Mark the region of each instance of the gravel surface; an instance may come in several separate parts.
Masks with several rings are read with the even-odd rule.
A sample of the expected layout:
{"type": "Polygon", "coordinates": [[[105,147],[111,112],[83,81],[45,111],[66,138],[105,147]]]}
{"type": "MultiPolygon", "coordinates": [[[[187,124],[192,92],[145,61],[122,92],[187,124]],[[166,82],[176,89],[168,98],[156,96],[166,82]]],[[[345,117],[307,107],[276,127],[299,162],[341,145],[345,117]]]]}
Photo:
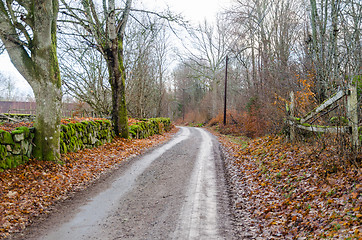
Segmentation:
{"type": "Polygon", "coordinates": [[[128,160],[112,173],[100,179],[91,187],[84,191],[80,192],[70,199],[57,206],[52,213],[37,221],[20,235],[16,235],[12,239],[176,239],[240,239],[239,233],[235,234],[233,221],[230,212],[229,189],[226,183],[224,173],[225,168],[219,144],[215,137],[203,129],[182,127],[172,140],[158,148],[149,151],[143,155],[128,160]]]}

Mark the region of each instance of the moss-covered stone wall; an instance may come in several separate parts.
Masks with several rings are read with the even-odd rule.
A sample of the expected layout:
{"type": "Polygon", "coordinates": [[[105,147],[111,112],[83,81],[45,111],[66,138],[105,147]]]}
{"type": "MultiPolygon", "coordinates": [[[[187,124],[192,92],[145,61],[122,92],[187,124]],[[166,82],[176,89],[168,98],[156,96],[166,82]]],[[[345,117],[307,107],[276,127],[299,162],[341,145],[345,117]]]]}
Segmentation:
{"type": "MultiPolygon", "coordinates": [[[[82,122],[65,124],[61,125],[60,147],[61,153],[75,152],[85,148],[91,148],[99,146],[107,142],[111,142],[113,135],[111,122],[107,120],[98,120],[94,121],[84,121],[82,122]]],[[[0,130],[0,171],[7,169],[16,167],[27,162],[32,155],[35,128],[20,127],[11,132],[0,130]]]]}
{"type": "Polygon", "coordinates": [[[97,120],[95,121],[86,121],[75,123],[70,123],[66,125],[61,125],[60,142],[60,147],[61,153],[76,152],[82,149],[87,148],[91,148],[99,146],[112,140],[114,134],[113,134],[111,122],[107,120],[97,120]]]}
{"type": "Polygon", "coordinates": [[[146,138],[155,134],[162,134],[166,131],[169,131],[171,128],[171,120],[168,118],[151,118],[149,119],[142,119],[138,122],[130,126],[129,131],[131,137],[139,139],[146,138]]]}
{"type": "Polygon", "coordinates": [[[3,169],[13,168],[28,161],[31,156],[33,146],[34,132],[34,128],[18,127],[14,131],[10,132],[0,130],[0,172],[3,169]]]}
{"type": "MultiPolygon", "coordinates": [[[[113,140],[114,134],[110,120],[97,120],[95,121],[86,121],[74,123],[70,123],[61,125],[60,142],[60,147],[61,153],[76,152],[82,149],[97,147],[113,140]]],[[[27,162],[32,155],[35,128],[20,127],[11,132],[0,130],[0,171],[7,169],[16,167],[27,162]]],[[[152,118],[150,119],[142,119],[129,127],[130,136],[133,138],[146,138],[155,134],[161,134],[171,129],[171,122],[169,118],[152,118]]]]}

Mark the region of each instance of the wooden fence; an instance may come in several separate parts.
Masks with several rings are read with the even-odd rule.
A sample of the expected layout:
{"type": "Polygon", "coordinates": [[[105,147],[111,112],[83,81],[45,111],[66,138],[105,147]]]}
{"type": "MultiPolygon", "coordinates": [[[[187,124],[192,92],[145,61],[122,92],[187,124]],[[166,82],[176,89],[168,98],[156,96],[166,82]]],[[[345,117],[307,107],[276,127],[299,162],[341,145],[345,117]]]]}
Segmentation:
{"type": "Polygon", "coordinates": [[[297,128],[313,132],[328,133],[336,134],[339,133],[345,133],[351,135],[351,142],[353,150],[358,150],[359,144],[359,137],[358,114],[358,105],[357,90],[356,86],[350,86],[349,88],[341,90],[336,93],[330,98],[317,107],[301,118],[297,118],[295,115],[295,99],[293,91],[290,94],[290,98],[291,102],[289,106],[289,114],[287,122],[290,126],[290,137],[291,141],[294,141],[296,137],[296,128],[297,128]],[[314,121],[315,121],[322,116],[334,110],[336,107],[330,107],[342,98],[347,96],[347,112],[348,126],[326,126],[312,125],[314,121]]]}

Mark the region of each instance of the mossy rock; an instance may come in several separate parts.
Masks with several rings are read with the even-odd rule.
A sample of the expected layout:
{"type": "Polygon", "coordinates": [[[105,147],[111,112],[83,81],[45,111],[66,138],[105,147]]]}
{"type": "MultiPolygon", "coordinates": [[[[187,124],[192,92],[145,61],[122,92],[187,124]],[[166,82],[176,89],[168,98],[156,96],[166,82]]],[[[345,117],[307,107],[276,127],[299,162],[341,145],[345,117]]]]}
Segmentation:
{"type": "Polygon", "coordinates": [[[0,145],[0,161],[5,159],[5,158],[7,155],[7,150],[5,145],[0,145]]]}
{"type": "Polygon", "coordinates": [[[101,146],[102,144],[103,143],[99,140],[97,140],[94,145],[97,147],[101,146]]]}
{"type": "Polygon", "coordinates": [[[68,139],[67,140],[71,138],[72,134],[72,132],[69,126],[67,125],[61,125],[61,129],[64,135],[63,134],[64,139],[68,139]]]}
{"type": "Polygon", "coordinates": [[[85,148],[85,146],[83,142],[84,141],[79,140],[78,143],[79,149],[81,150],[85,148]]]}
{"type": "Polygon", "coordinates": [[[129,126],[129,132],[131,133],[131,137],[134,138],[139,138],[141,133],[142,133],[143,130],[141,126],[137,124],[132,124],[134,125],[129,126]]]}
{"type": "Polygon", "coordinates": [[[28,128],[24,126],[20,126],[22,127],[17,127],[16,130],[19,130],[23,132],[26,139],[27,138],[28,138],[30,134],[30,132],[29,128],[28,128]]]}
{"type": "Polygon", "coordinates": [[[79,150],[78,141],[76,137],[72,137],[70,140],[69,149],[70,151],[74,152],[78,150],[79,150]]]}
{"type": "Polygon", "coordinates": [[[84,132],[85,130],[85,126],[81,123],[75,123],[76,129],[80,132],[84,132]]]}
{"type": "Polygon", "coordinates": [[[75,145],[73,143],[69,143],[67,146],[67,151],[70,152],[74,152],[75,150],[75,145]]]}
{"type": "Polygon", "coordinates": [[[112,121],[106,120],[103,122],[105,123],[107,127],[111,127],[112,123],[110,122],[112,121]]]}
{"type": "Polygon", "coordinates": [[[6,163],[6,159],[1,160],[0,158],[0,169],[3,169],[4,170],[8,168],[6,163]]]}
{"type": "Polygon", "coordinates": [[[13,145],[15,144],[12,137],[11,133],[8,132],[3,130],[0,130],[0,142],[5,145],[13,145]]]}
{"type": "Polygon", "coordinates": [[[14,157],[12,156],[8,156],[5,161],[6,167],[7,168],[12,168],[14,165],[14,160],[13,162],[14,157]]]}
{"type": "Polygon", "coordinates": [[[14,168],[25,163],[23,159],[22,155],[15,155],[14,158],[12,168],[14,168]]]}
{"type": "Polygon", "coordinates": [[[60,150],[61,154],[64,154],[68,152],[68,149],[66,144],[62,141],[60,143],[60,150]]]}
{"type": "Polygon", "coordinates": [[[31,131],[30,134],[29,140],[32,141],[34,139],[35,135],[35,133],[31,131]]]}
{"type": "Polygon", "coordinates": [[[17,131],[14,131],[13,130],[12,135],[14,142],[20,142],[24,140],[25,139],[25,135],[24,132],[17,132],[21,130],[15,130],[17,131]]]}
{"type": "Polygon", "coordinates": [[[23,153],[26,154],[28,152],[29,148],[30,145],[28,140],[24,139],[26,140],[21,141],[21,148],[23,153]]]}
{"type": "Polygon", "coordinates": [[[60,139],[64,139],[64,132],[61,131],[60,134],[60,139]]]}
{"type": "Polygon", "coordinates": [[[75,124],[71,124],[73,123],[69,124],[68,123],[69,129],[71,132],[71,136],[75,136],[76,132],[76,128],[75,124]]]}
{"type": "Polygon", "coordinates": [[[69,127],[66,125],[62,124],[61,126],[61,130],[65,133],[68,131],[69,127]]]}
{"type": "Polygon", "coordinates": [[[29,144],[29,148],[27,153],[26,154],[27,157],[30,158],[32,156],[33,144],[29,144]]]}
{"type": "Polygon", "coordinates": [[[129,132],[130,136],[133,138],[134,138],[138,135],[137,134],[135,131],[131,130],[131,129],[130,127],[129,132]]]}
{"type": "Polygon", "coordinates": [[[22,153],[21,143],[15,143],[12,149],[12,154],[17,154],[15,155],[20,154],[22,153]]]}
{"type": "Polygon", "coordinates": [[[23,134],[24,132],[24,130],[22,129],[18,129],[14,130],[10,133],[14,135],[15,134],[23,134]]]}

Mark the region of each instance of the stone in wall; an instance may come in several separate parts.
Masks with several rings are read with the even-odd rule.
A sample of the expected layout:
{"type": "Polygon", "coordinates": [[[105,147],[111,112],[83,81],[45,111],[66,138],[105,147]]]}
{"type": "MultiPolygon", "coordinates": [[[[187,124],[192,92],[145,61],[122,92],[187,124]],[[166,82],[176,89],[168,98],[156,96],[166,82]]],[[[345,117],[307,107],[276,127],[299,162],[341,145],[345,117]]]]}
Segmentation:
{"type": "Polygon", "coordinates": [[[4,169],[13,168],[25,163],[29,160],[32,152],[32,147],[34,135],[34,128],[19,127],[10,133],[2,130],[0,130],[0,172],[4,169]]]}

